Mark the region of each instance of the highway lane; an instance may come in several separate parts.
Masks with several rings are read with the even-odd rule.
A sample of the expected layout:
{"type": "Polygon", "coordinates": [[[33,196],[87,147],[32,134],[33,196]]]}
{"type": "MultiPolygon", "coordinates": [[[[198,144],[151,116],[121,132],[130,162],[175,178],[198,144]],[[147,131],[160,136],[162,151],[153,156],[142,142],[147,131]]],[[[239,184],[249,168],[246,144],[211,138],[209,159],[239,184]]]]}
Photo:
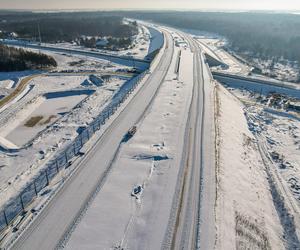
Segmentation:
{"type": "Polygon", "coordinates": [[[205,63],[200,47],[189,35],[182,33],[182,35],[188,42],[191,49],[194,54],[194,86],[193,95],[187,127],[188,128],[185,155],[183,155],[183,176],[179,177],[179,181],[178,185],[181,185],[181,192],[177,194],[179,198],[177,206],[178,208],[175,214],[171,214],[170,220],[175,222],[173,228],[167,230],[173,230],[172,241],[167,244],[165,242],[164,247],[171,249],[213,249],[215,240],[215,216],[214,212],[215,194],[215,173],[214,140],[214,117],[213,86],[211,83],[211,76],[205,63]]]}
{"type": "Polygon", "coordinates": [[[268,85],[272,87],[278,87],[286,89],[295,90],[299,90],[300,88],[298,84],[289,82],[285,82],[281,81],[271,78],[264,78],[266,79],[250,76],[244,76],[246,75],[227,73],[214,71],[212,74],[215,79],[221,82],[225,80],[238,80],[243,81],[248,83],[246,84],[261,84],[268,85]]]}
{"type": "Polygon", "coordinates": [[[215,54],[217,53],[211,49],[208,45],[203,42],[199,41],[201,40],[195,40],[199,43],[198,44],[205,53],[214,59],[221,65],[226,66],[224,67],[228,67],[219,56],[219,55],[215,54]]]}
{"type": "Polygon", "coordinates": [[[200,193],[200,201],[199,199],[200,206],[199,211],[198,242],[197,246],[201,249],[213,249],[215,244],[216,235],[215,220],[216,182],[216,157],[215,152],[216,148],[215,141],[215,106],[214,85],[212,76],[209,68],[205,61],[203,56],[201,56],[203,77],[204,85],[203,84],[204,92],[204,105],[205,107],[203,119],[202,140],[202,156],[203,166],[201,174],[200,193]]]}
{"type": "Polygon", "coordinates": [[[173,54],[173,43],[171,35],[166,32],[165,35],[167,46],[161,60],[148,79],[137,93],[126,106],[123,111],[119,114],[94,147],[83,159],[75,172],[62,188],[47,205],[36,218],[14,243],[10,249],[23,249],[27,250],[44,249],[55,249],[62,236],[66,234],[95,190],[105,179],[109,172],[112,160],[124,135],[133,124],[142,116],[163,80],[171,62],[173,54]]]}

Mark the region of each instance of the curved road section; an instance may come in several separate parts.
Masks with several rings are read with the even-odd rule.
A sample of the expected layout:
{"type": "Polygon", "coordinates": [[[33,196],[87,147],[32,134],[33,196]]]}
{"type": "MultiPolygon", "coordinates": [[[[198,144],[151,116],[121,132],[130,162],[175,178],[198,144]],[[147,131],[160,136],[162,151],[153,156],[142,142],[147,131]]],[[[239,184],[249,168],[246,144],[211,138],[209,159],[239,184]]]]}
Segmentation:
{"type": "Polygon", "coordinates": [[[173,53],[173,41],[171,35],[165,31],[165,50],[158,64],[149,77],[139,90],[104,133],[93,148],[85,156],[79,164],[76,171],[35,219],[13,244],[10,248],[15,249],[37,250],[44,249],[55,249],[63,236],[67,234],[72,225],[86,205],[86,204],[97,188],[104,181],[107,174],[113,158],[126,131],[136,123],[147,108],[164,78],[172,59],[173,53]]]}

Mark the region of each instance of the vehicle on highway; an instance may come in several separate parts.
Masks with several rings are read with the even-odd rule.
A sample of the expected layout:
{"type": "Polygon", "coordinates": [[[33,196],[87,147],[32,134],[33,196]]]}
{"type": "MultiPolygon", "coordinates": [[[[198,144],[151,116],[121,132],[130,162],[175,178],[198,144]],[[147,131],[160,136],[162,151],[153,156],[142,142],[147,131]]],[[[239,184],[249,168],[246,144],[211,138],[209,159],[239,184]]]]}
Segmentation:
{"type": "Polygon", "coordinates": [[[134,126],[132,127],[128,130],[127,135],[130,137],[134,136],[135,132],[136,134],[137,128],[138,127],[134,126]]]}
{"type": "Polygon", "coordinates": [[[128,141],[134,136],[137,130],[137,127],[136,126],[132,126],[127,132],[124,136],[122,140],[122,143],[126,143],[128,141]]]}

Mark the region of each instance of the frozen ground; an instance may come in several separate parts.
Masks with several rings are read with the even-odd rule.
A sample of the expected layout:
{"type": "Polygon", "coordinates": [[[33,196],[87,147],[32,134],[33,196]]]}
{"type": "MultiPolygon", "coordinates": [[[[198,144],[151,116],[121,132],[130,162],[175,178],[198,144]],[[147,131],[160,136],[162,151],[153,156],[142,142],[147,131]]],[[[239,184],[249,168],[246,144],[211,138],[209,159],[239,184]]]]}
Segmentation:
{"type": "Polygon", "coordinates": [[[238,73],[243,75],[247,75],[249,71],[250,72],[251,68],[244,64],[239,61],[223,49],[224,44],[221,39],[217,38],[211,38],[201,37],[201,36],[197,39],[201,47],[205,50],[210,50],[213,52],[212,53],[216,54],[218,58],[220,58],[222,62],[223,62],[230,67],[229,68],[225,70],[217,67],[212,69],[218,71],[232,73],[238,73]]]}
{"type": "MultiPolygon", "coordinates": [[[[82,104],[63,116],[32,141],[32,146],[22,149],[18,152],[13,154],[1,153],[0,156],[1,173],[0,178],[0,188],[1,192],[0,196],[1,204],[4,204],[14,192],[23,186],[28,180],[31,177],[40,170],[43,165],[60,149],[67,145],[71,140],[77,136],[77,128],[85,126],[94,119],[92,118],[97,116],[112,96],[116,90],[118,90],[125,80],[113,77],[109,80],[101,87],[94,88],[95,93],[88,97],[82,104]],[[13,183],[11,186],[7,183],[13,183]]],[[[77,77],[39,77],[34,80],[35,85],[47,86],[47,93],[50,85],[53,84],[53,91],[69,90],[77,86],[82,88],[81,83],[87,80],[85,76],[77,77]]],[[[39,94],[37,94],[20,108],[20,111],[15,113],[2,127],[1,134],[4,134],[26,117],[33,112],[29,105],[37,101],[39,97],[43,92],[41,87],[39,94]]],[[[24,140],[24,134],[20,139],[24,140]]]]}
{"type": "Polygon", "coordinates": [[[43,43],[42,45],[48,46],[52,46],[62,48],[73,49],[77,49],[91,51],[105,53],[116,55],[132,56],[136,58],[144,59],[147,56],[149,47],[155,47],[155,43],[154,45],[151,40],[151,35],[147,27],[140,25],[138,27],[138,35],[134,36],[131,48],[121,50],[117,51],[109,51],[101,49],[92,48],[88,48],[74,44],[70,43],[63,43],[49,44],[43,43]],[[149,45],[152,44],[151,46],[149,45]]]}
{"type": "Polygon", "coordinates": [[[218,138],[219,151],[218,156],[217,181],[217,238],[216,245],[217,249],[235,249],[234,245],[238,249],[284,249],[283,230],[275,208],[269,187],[265,167],[260,156],[255,138],[249,130],[243,109],[243,104],[220,85],[217,90],[217,100],[218,110],[217,114],[218,138]]]}
{"type": "Polygon", "coordinates": [[[15,81],[9,79],[7,80],[0,81],[0,85],[2,89],[3,88],[9,89],[13,88],[13,87],[15,83],[15,81]]]}
{"type": "Polygon", "coordinates": [[[123,142],[112,164],[112,172],[72,234],[66,246],[67,249],[146,249],[160,249],[168,222],[171,206],[182,154],[184,134],[193,84],[193,55],[187,50],[182,50],[182,67],[179,73],[179,80],[176,80],[175,67],[179,48],[176,48],[169,72],[152,105],[137,125],[137,133],[128,141],[123,142]],[[133,189],[141,185],[141,193],[131,196],[133,189]]]}
{"type": "Polygon", "coordinates": [[[253,64],[254,64],[261,69],[263,74],[266,75],[276,78],[276,79],[284,81],[299,82],[299,76],[300,72],[299,71],[299,67],[298,63],[289,62],[284,60],[278,62],[274,62],[271,60],[262,60],[258,58],[254,58],[253,60],[252,58],[253,64]]]}
{"type": "Polygon", "coordinates": [[[0,124],[1,128],[0,135],[6,135],[9,130],[17,124],[20,120],[24,120],[24,116],[25,117],[30,114],[33,110],[27,108],[33,105],[38,97],[48,92],[57,91],[62,91],[67,90],[81,86],[80,84],[88,77],[86,76],[68,76],[64,77],[54,76],[35,75],[33,79],[29,81],[28,87],[32,87],[27,91],[26,91],[26,95],[22,95],[22,93],[19,94],[24,97],[17,101],[14,100],[8,103],[5,107],[1,108],[0,124]]]}
{"type": "MultiPolygon", "coordinates": [[[[12,93],[17,86],[20,82],[20,80],[31,75],[36,74],[39,72],[37,71],[33,71],[27,70],[29,71],[17,72],[0,72],[0,99],[1,99],[12,93]]],[[[3,107],[1,107],[0,112],[3,110],[3,107]]]]}
{"type": "MultiPolygon", "coordinates": [[[[60,53],[53,52],[44,50],[43,53],[51,56],[56,60],[58,64],[56,68],[51,71],[54,72],[77,72],[110,71],[114,71],[118,69],[129,69],[129,67],[118,65],[109,61],[95,58],[94,57],[79,55],[60,53]]],[[[30,49],[36,52],[40,50],[34,49],[30,49]]]]}
{"type": "Polygon", "coordinates": [[[274,166],[282,176],[296,199],[300,202],[299,190],[300,166],[300,158],[298,154],[299,149],[300,125],[300,116],[299,111],[292,109],[287,106],[289,102],[300,103],[300,97],[296,98],[292,95],[279,95],[273,94],[263,95],[260,93],[238,88],[229,88],[232,93],[245,103],[245,109],[248,115],[249,123],[252,127],[254,132],[264,139],[268,151],[273,161],[274,166]]]}
{"type": "MultiPolygon", "coordinates": [[[[86,56],[76,55],[70,55],[58,53],[47,51],[42,52],[53,57],[57,62],[57,67],[52,69],[48,75],[51,75],[51,73],[64,73],[69,74],[71,77],[73,72],[75,77],[77,75],[74,73],[81,73],[82,75],[90,73],[110,73],[115,71],[120,70],[126,71],[130,67],[115,64],[108,61],[86,56]]],[[[6,96],[13,92],[20,82],[27,77],[42,74],[46,74],[46,71],[26,71],[22,72],[0,72],[0,96],[6,96]]],[[[39,52],[39,50],[33,49],[29,49],[35,52],[39,52]]],[[[45,89],[49,86],[44,86],[45,89]]],[[[2,107],[0,111],[2,113],[2,107]]]]}
{"type": "Polygon", "coordinates": [[[1,135],[14,144],[20,146],[22,146],[32,139],[40,132],[50,125],[56,120],[61,117],[66,113],[67,113],[82,100],[87,97],[87,95],[78,93],[77,95],[47,99],[46,97],[42,96],[38,97],[34,102],[29,105],[25,108],[34,111],[30,113],[26,110],[23,111],[29,115],[22,120],[18,119],[15,123],[16,127],[9,126],[10,130],[6,131],[6,135],[2,133],[1,135]],[[33,120],[39,117],[41,118],[36,124],[33,120]],[[29,124],[31,120],[33,124],[29,124]]]}
{"type": "Polygon", "coordinates": [[[299,114],[288,113],[284,111],[279,111],[269,108],[253,106],[247,106],[247,112],[249,116],[249,123],[254,125],[254,129],[258,127],[258,133],[265,141],[267,150],[273,161],[273,167],[278,171],[285,182],[285,185],[289,187],[291,192],[298,203],[300,207],[300,158],[299,154],[300,144],[300,118],[299,114]]]}
{"type": "Polygon", "coordinates": [[[271,192],[274,206],[275,206],[282,228],[284,237],[282,241],[285,247],[291,249],[299,249],[299,234],[296,229],[300,227],[299,212],[300,198],[299,193],[300,187],[299,183],[300,173],[300,158],[298,153],[299,149],[300,123],[300,115],[294,110],[288,108],[288,104],[291,100],[295,103],[299,102],[299,95],[298,90],[285,91],[281,88],[260,85],[259,89],[256,85],[244,87],[239,84],[229,85],[228,88],[233,95],[243,104],[242,108],[249,130],[254,137],[253,139],[260,154],[260,158],[264,166],[271,192]]]}

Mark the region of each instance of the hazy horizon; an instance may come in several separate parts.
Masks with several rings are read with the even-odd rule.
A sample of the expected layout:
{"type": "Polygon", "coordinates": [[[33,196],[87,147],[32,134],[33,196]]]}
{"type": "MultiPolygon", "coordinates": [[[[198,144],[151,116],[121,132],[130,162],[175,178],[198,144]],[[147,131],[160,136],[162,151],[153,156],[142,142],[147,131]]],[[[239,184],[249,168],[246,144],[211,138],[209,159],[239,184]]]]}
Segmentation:
{"type": "Polygon", "coordinates": [[[88,0],[84,1],[74,0],[54,0],[50,1],[28,0],[27,1],[21,0],[8,0],[6,1],[0,0],[0,9],[5,10],[84,10],[189,10],[226,11],[264,10],[277,11],[295,11],[300,10],[300,1],[288,0],[284,1],[280,0],[254,0],[250,2],[243,0],[212,0],[208,1],[190,0],[174,0],[176,1],[168,0],[161,0],[158,4],[154,4],[154,1],[146,0],[114,0],[110,1],[102,0],[88,0]]]}

